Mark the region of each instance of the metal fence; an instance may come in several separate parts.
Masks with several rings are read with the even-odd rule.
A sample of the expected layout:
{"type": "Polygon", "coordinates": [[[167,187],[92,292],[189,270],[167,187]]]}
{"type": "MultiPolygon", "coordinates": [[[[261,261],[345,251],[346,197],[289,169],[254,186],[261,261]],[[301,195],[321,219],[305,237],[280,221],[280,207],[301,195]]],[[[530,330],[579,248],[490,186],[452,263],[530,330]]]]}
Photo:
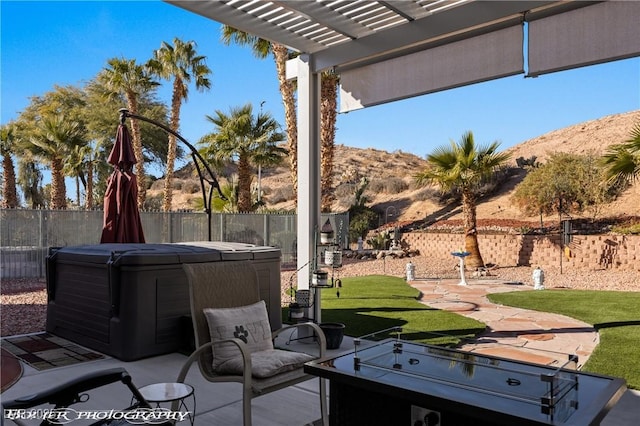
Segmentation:
{"type": "MultiPolygon", "coordinates": [[[[103,219],[103,211],[7,209],[0,209],[0,278],[13,278],[44,277],[46,257],[51,247],[57,247],[96,244],[100,242],[103,219]]],[[[212,214],[212,241],[239,242],[278,247],[282,250],[282,262],[286,264],[295,264],[297,245],[297,219],[295,214],[223,214],[212,214]]],[[[198,241],[206,241],[208,233],[207,215],[203,213],[183,212],[141,212],[141,219],[147,243],[168,243],[198,241]]],[[[342,246],[347,247],[349,222],[348,212],[339,214],[322,214],[321,223],[329,219],[342,246]]]]}

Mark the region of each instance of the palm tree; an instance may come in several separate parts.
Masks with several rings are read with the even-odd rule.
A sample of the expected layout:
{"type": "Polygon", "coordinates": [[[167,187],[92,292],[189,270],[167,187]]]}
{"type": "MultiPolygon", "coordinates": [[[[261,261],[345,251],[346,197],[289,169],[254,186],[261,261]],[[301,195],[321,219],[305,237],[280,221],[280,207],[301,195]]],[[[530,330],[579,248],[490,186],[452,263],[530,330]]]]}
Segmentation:
{"type": "Polygon", "coordinates": [[[237,162],[238,176],[238,200],[237,204],[239,212],[248,212],[254,209],[251,194],[251,185],[254,167],[261,165],[265,166],[278,163],[287,154],[287,150],[277,145],[285,139],[285,135],[279,131],[279,126],[269,113],[261,112],[256,116],[253,115],[253,108],[251,104],[247,104],[241,107],[232,108],[229,115],[219,110],[215,111],[215,116],[205,116],[208,120],[216,126],[214,133],[204,136],[200,142],[205,146],[202,151],[205,158],[212,158],[214,162],[234,160],[237,162]]]}
{"type": "Polygon", "coordinates": [[[76,186],[76,197],[77,207],[80,208],[81,204],[81,197],[80,182],[85,190],[85,194],[88,194],[88,166],[91,153],[91,147],[88,145],[77,145],[72,147],[67,156],[64,165],[64,171],[66,175],[74,178],[76,186]]]}
{"type": "Polygon", "coordinates": [[[416,182],[420,185],[436,183],[444,190],[454,189],[460,191],[462,198],[463,223],[465,236],[465,250],[471,254],[467,259],[467,265],[472,268],[484,267],[484,263],[478,246],[476,224],[476,205],[477,197],[476,190],[481,183],[492,176],[495,171],[509,159],[510,155],[506,153],[498,153],[499,142],[495,142],[486,146],[477,147],[474,141],[473,135],[470,131],[465,133],[457,144],[451,140],[450,147],[444,146],[435,149],[433,153],[427,156],[429,167],[423,172],[416,175],[416,182]]]}
{"type": "Polygon", "coordinates": [[[2,156],[3,171],[2,206],[4,208],[15,208],[19,207],[19,203],[17,194],[15,170],[12,157],[14,144],[14,135],[13,126],[9,125],[3,125],[0,129],[0,152],[2,156]]]}
{"type": "Polygon", "coordinates": [[[607,177],[609,181],[623,184],[627,184],[634,181],[640,177],[640,123],[637,123],[632,129],[628,140],[621,144],[612,145],[604,155],[602,161],[607,169],[607,177]]]}
{"type": "MultiPolygon", "coordinates": [[[[107,95],[110,97],[124,95],[127,103],[127,107],[130,112],[134,114],[138,114],[138,104],[140,96],[147,93],[160,84],[150,77],[146,68],[142,65],[136,64],[136,59],[113,58],[108,60],[108,67],[102,70],[97,77],[98,82],[102,84],[106,89],[110,91],[107,95]]],[[[146,198],[146,182],[144,168],[144,161],[139,121],[131,119],[132,140],[136,161],[136,169],[138,192],[137,202],[140,209],[142,207],[146,198]]]]}
{"type": "Polygon", "coordinates": [[[36,125],[36,133],[30,139],[27,148],[32,154],[44,161],[48,161],[51,172],[51,203],[50,207],[53,209],[63,209],[67,207],[66,198],[66,187],[64,177],[64,163],[66,158],[74,147],[82,143],[82,130],[80,125],[76,122],[68,120],[61,114],[44,114],[36,125]]]}
{"type": "MultiPolygon", "coordinates": [[[[238,212],[237,205],[237,186],[231,181],[227,182],[221,183],[221,191],[225,197],[224,199],[219,197],[212,198],[211,206],[213,212],[236,213],[238,212]]],[[[202,210],[205,208],[204,203],[202,198],[198,198],[191,201],[191,207],[197,210],[202,210]]]]}
{"type": "Polygon", "coordinates": [[[337,99],[339,76],[333,72],[329,71],[322,74],[321,85],[321,104],[320,108],[321,118],[321,206],[321,212],[330,212],[335,196],[333,189],[333,172],[337,113],[337,99]]]}
{"type": "MultiPolygon", "coordinates": [[[[188,84],[193,80],[197,90],[202,91],[210,88],[211,83],[207,76],[212,72],[205,63],[205,57],[197,55],[195,41],[185,42],[175,38],[172,45],[163,42],[161,48],[154,51],[154,57],[147,64],[151,73],[163,79],[169,80],[173,79],[170,127],[173,131],[178,132],[180,121],[180,112],[182,101],[188,100],[188,84]]],[[[172,184],[177,144],[175,136],[169,135],[169,141],[163,199],[163,211],[170,211],[172,202],[172,184]]]]}
{"type": "Polygon", "coordinates": [[[101,143],[98,142],[89,147],[86,164],[86,171],[87,175],[86,182],[86,186],[85,209],[91,209],[94,207],[94,176],[100,165],[105,165],[106,163],[102,157],[102,150],[101,143]]]}
{"type": "Polygon", "coordinates": [[[260,59],[265,59],[271,52],[275,62],[280,92],[283,104],[287,139],[287,147],[289,155],[290,174],[293,186],[294,195],[294,199],[297,203],[297,120],[295,90],[296,86],[294,80],[287,80],[286,75],[286,63],[290,56],[290,52],[284,45],[273,43],[250,34],[225,25],[222,26],[222,41],[227,45],[234,43],[243,46],[251,46],[252,51],[255,56],[260,59]]]}
{"type": "MultiPolygon", "coordinates": [[[[222,41],[228,45],[232,42],[245,46],[251,46],[254,56],[264,60],[271,52],[275,61],[280,90],[284,108],[286,130],[287,128],[287,147],[289,152],[290,170],[294,193],[294,198],[297,202],[297,135],[297,124],[295,90],[295,81],[286,79],[286,62],[293,54],[283,45],[271,42],[227,26],[222,26],[222,41]]],[[[321,124],[321,210],[327,212],[331,210],[331,206],[334,199],[332,174],[333,174],[333,159],[335,147],[335,135],[337,115],[337,91],[339,76],[331,71],[321,73],[321,104],[320,108],[321,124]]]]}
{"type": "Polygon", "coordinates": [[[19,159],[18,177],[17,181],[23,192],[25,200],[25,205],[33,209],[40,208],[44,208],[46,203],[44,193],[42,186],[43,176],[38,164],[31,159],[29,155],[25,155],[19,159]]]}

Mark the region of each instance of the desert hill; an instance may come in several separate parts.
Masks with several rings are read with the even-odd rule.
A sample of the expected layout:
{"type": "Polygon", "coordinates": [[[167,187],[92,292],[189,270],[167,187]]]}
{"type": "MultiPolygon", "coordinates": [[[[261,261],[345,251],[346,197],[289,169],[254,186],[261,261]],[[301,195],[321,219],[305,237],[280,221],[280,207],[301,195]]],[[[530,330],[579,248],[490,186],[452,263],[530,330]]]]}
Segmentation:
{"type": "MultiPolygon", "coordinates": [[[[514,166],[517,158],[522,157],[526,159],[536,156],[538,162],[544,162],[552,152],[564,152],[584,155],[591,153],[601,156],[611,145],[621,143],[628,140],[631,130],[635,124],[640,123],[640,109],[626,113],[607,116],[553,131],[523,142],[505,150],[511,154],[511,162],[514,166]]],[[[478,205],[477,214],[479,219],[512,219],[535,220],[536,218],[526,216],[513,206],[510,199],[513,190],[524,177],[524,173],[512,177],[510,181],[505,185],[500,193],[481,201],[478,205]]],[[[605,217],[616,217],[625,215],[634,216],[640,215],[640,182],[636,182],[633,186],[629,188],[616,200],[604,208],[601,215],[605,217]]],[[[411,207],[404,212],[403,219],[412,220],[417,219],[426,212],[438,211],[441,206],[424,203],[412,203],[411,207]]],[[[462,218],[459,211],[450,218],[462,218]]]]}
{"type": "MultiPolygon", "coordinates": [[[[345,211],[352,201],[354,184],[363,176],[371,182],[365,194],[369,200],[367,204],[380,212],[383,218],[388,213],[388,221],[408,221],[452,219],[460,219],[460,208],[439,204],[426,188],[416,188],[413,182],[413,175],[427,166],[425,159],[402,151],[388,152],[371,148],[361,149],[336,145],[334,177],[337,199],[334,205],[334,211],[345,211]]],[[[640,121],[640,110],[608,116],[553,131],[523,142],[508,149],[513,165],[518,157],[529,158],[536,155],[537,161],[544,162],[552,152],[568,152],[580,154],[593,153],[599,155],[605,152],[610,145],[623,142],[628,139],[632,127],[640,121]]],[[[512,191],[524,176],[523,172],[511,177],[496,195],[481,200],[478,205],[478,219],[509,219],[532,220],[540,219],[525,216],[509,202],[512,191]]],[[[272,210],[291,210],[294,205],[288,168],[284,166],[262,172],[261,186],[268,208],[272,210]]],[[[603,209],[602,216],[640,215],[640,182],[626,190],[621,197],[603,209]]],[[[186,186],[192,188],[197,183],[186,170],[175,174],[190,185],[177,185],[174,194],[174,209],[192,209],[191,200],[199,197],[199,191],[185,191],[186,186]]],[[[161,181],[156,181],[149,192],[150,196],[158,195],[162,187],[161,181]]]]}

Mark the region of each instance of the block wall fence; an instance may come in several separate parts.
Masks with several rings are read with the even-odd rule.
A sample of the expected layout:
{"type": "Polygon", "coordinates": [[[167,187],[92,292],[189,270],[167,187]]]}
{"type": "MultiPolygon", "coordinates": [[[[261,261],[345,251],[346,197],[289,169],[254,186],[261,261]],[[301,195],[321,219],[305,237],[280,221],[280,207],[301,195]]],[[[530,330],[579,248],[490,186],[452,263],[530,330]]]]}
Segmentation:
{"type": "MultiPolygon", "coordinates": [[[[565,248],[562,260],[563,267],[589,270],[608,269],[640,271],[640,236],[608,235],[572,235],[573,239],[565,248]]],[[[497,234],[478,234],[478,242],[484,262],[504,266],[539,266],[543,267],[558,266],[560,261],[560,235],[519,235],[497,234]]],[[[402,234],[402,243],[405,248],[419,251],[421,255],[440,260],[452,261],[451,252],[463,248],[463,238],[462,234],[410,232],[402,234]]]]}

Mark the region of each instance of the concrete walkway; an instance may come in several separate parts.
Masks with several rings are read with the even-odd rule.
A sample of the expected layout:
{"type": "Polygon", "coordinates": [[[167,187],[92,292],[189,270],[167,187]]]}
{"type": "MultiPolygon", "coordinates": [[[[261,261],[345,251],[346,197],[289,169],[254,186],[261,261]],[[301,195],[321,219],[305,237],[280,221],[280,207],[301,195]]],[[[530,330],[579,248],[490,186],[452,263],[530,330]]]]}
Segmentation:
{"type": "MultiPolygon", "coordinates": [[[[423,302],[434,307],[453,310],[480,320],[489,326],[484,337],[474,343],[472,350],[497,350],[492,348],[499,341],[510,345],[500,345],[503,350],[514,350],[518,353],[501,352],[496,355],[512,358],[516,356],[530,356],[534,352],[537,356],[553,358],[552,352],[532,349],[538,345],[567,353],[583,353],[581,363],[585,361],[596,343],[583,348],[582,338],[589,335],[597,340],[597,334],[592,330],[588,332],[577,330],[588,326],[573,320],[561,317],[492,305],[485,297],[488,292],[526,290],[532,287],[512,285],[487,279],[469,280],[469,287],[457,286],[456,280],[418,280],[411,284],[424,293],[423,302]]],[[[7,400],[30,394],[63,383],[71,378],[108,368],[123,367],[130,373],[138,387],[153,383],[174,381],[186,358],[185,354],[174,353],[130,362],[124,362],[107,356],[103,359],[42,371],[26,366],[23,375],[18,382],[2,393],[0,399],[7,400]]],[[[261,426],[303,425],[312,423],[320,417],[318,398],[318,380],[314,379],[298,385],[257,398],[252,403],[254,424],[261,426]]],[[[203,379],[196,368],[192,368],[186,380],[195,388],[196,402],[196,425],[216,425],[233,426],[242,424],[242,409],[241,390],[238,384],[228,383],[212,384],[203,379]]],[[[602,421],[601,426],[638,426],[640,417],[640,392],[628,390],[602,421]]],[[[109,409],[125,407],[130,403],[130,393],[122,391],[120,383],[99,388],[89,402],[96,409],[109,409]]],[[[341,349],[329,350],[329,357],[354,348],[350,337],[346,336],[341,349]]],[[[279,346],[286,347],[289,336],[284,333],[279,346]]],[[[297,341],[296,345],[314,347],[316,345],[297,341]]]]}
{"type": "Polygon", "coordinates": [[[475,339],[460,348],[464,350],[542,364],[560,366],[566,362],[569,354],[579,355],[578,369],[583,366],[599,342],[599,336],[596,330],[589,324],[561,315],[509,307],[491,303],[485,295],[492,293],[509,292],[533,289],[525,285],[509,284],[502,280],[482,279],[467,279],[468,286],[459,286],[459,280],[439,280],[417,280],[410,283],[422,293],[421,302],[431,307],[454,312],[477,320],[486,324],[488,328],[475,339]]]}
{"type": "MultiPolygon", "coordinates": [[[[490,302],[485,295],[492,293],[532,290],[531,286],[511,284],[502,280],[482,279],[467,279],[468,286],[458,286],[459,280],[447,279],[420,279],[409,283],[422,292],[421,302],[431,307],[454,312],[481,321],[487,325],[487,329],[472,341],[461,347],[465,350],[507,358],[550,365],[562,365],[567,359],[567,354],[575,354],[579,356],[578,369],[583,366],[599,342],[599,335],[591,325],[565,316],[497,305],[490,302]]],[[[640,391],[627,390],[619,401],[600,424],[603,426],[636,426],[640,424],[640,391]]]]}

